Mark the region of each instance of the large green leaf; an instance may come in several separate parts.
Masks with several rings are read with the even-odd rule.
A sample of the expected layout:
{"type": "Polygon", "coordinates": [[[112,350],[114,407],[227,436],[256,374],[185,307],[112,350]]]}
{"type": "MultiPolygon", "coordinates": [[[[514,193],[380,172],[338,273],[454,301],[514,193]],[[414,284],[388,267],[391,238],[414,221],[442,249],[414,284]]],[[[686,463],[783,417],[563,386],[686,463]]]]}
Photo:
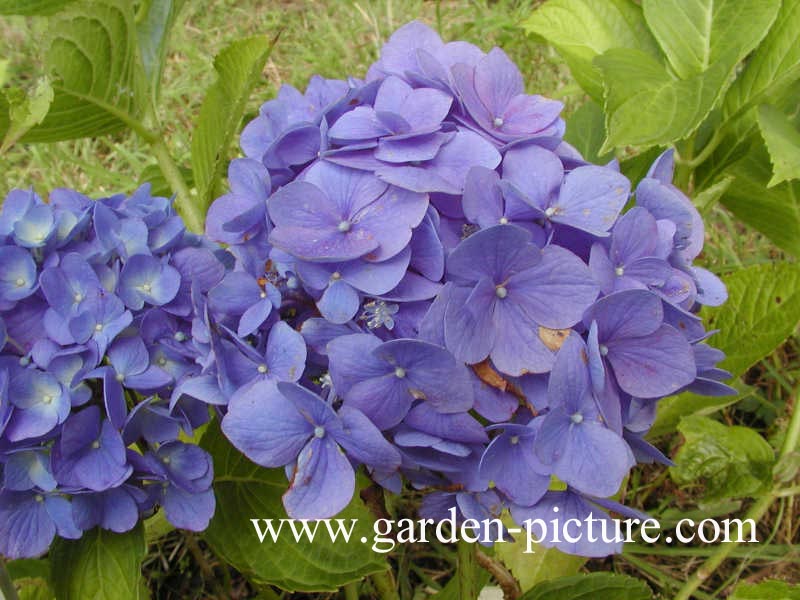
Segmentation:
{"type": "Polygon", "coordinates": [[[613,159],[613,154],[607,153],[602,155],[598,153],[605,139],[605,130],[604,115],[601,107],[596,103],[590,100],[581,105],[568,119],[564,139],[578,150],[587,161],[594,163],[602,163],[613,159]]]}
{"type": "Polygon", "coordinates": [[[0,14],[11,15],[37,16],[50,15],[64,8],[76,0],[0,0],[0,14]]]}
{"type": "Polygon", "coordinates": [[[728,289],[729,300],[719,308],[704,309],[703,314],[709,328],[721,330],[713,337],[712,344],[724,351],[727,355],[721,366],[737,376],[770,353],[794,332],[800,318],[800,266],[792,263],[778,262],[747,267],[722,278],[728,289]]]}
{"type": "Polygon", "coordinates": [[[720,61],[713,64],[707,71],[684,80],[673,78],[661,63],[646,53],[630,49],[612,49],[595,59],[595,64],[602,70],[605,89],[605,105],[607,138],[601,152],[625,145],[644,146],[667,144],[684,138],[694,131],[709,114],[723,91],[733,68],[728,61],[720,61]]]}
{"type": "Polygon", "coordinates": [[[252,463],[231,445],[222,434],[218,426],[212,426],[204,436],[201,445],[214,457],[217,512],[204,536],[218,554],[256,583],[276,585],[287,590],[318,591],[333,590],[366,575],[387,569],[385,559],[371,550],[374,519],[357,496],[337,518],[345,519],[348,526],[353,518],[358,520],[349,543],[342,539],[332,542],[322,523],[313,544],[306,539],[295,541],[287,524],[276,543],[268,535],[262,544],[250,519],[276,519],[287,518],[280,498],[289,486],[283,470],[262,468],[252,463]]]}
{"type": "Polygon", "coordinates": [[[522,25],[526,30],[542,37],[555,47],[564,58],[569,66],[572,74],[584,90],[597,102],[602,102],[603,89],[601,75],[593,66],[592,62],[595,57],[612,48],[633,48],[659,56],[657,43],[648,30],[643,18],[641,8],[629,0],[550,0],[535,11],[522,25]]]}
{"type": "MultiPolygon", "coordinates": [[[[40,124],[32,128],[22,139],[27,142],[48,142],[107,134],[123,129],[130,117],[138,114],[141,102],[143,78],[136,56],[136,36],[132,3],[127,0],[87,0],[73,3],[64,11],[51,18],[48,28],[50,32],[45,62],[53,77],[54,99],[46,116],[40,124]]],[[[5,136],[9,121],[0,118],[0,135],[5,136]]]]}
{"type": "Polygon", "coordinates": [[[254,37],[235,41],[220,52],[214,62],[218,80],[209,87],[202,105],[192,138],[192,167],[198,194],[196,199],[203,214],[212,200],[217,196],[219,183],[229,159],[229,151],[233,138],[237,134],[247,102],[267,60],[275,41],[264,37],[254,37]]]}
{"type": "Polygon", "coordinates": [[[541,583],[522,596],[521,600],[650,600],[653,596],[651,590],[644,581],[620,574],[595,572],[590,574],[564,577],[541,583]]]}
{"type": "Polygon", "coordinates": [[[158,0],[145,5],[146,11],[138,18],[137,27],[137,33],[139,52],[146,80],[150,89],[153,100],[157,99],[161,76],[163,71],[169,34],[179,12],[184,4],[184,0],[158,0]]]}
{"type": "Polygon", "coordinates": [[[730,167],[725,172],[734,176],[735,180],[721,198],[721,203],[739,219],[765,235],[780,248],[796,256],[800,255],[800,181],[788,181],[766,189],[773,176],[773,171],[768,153],[763,144],[753,142],[752,149],[745,156],[730,167]]]}
{"type": "Polygon", "coordinates": [[[680,484],[695,483],[703,479],[706,485],[706,492],[704,497],[705,501],[756,496],[770,486],[772,478],[772,469],[775,458],[773,449],[756,431],[744,426],[726,426],[707,417],[699,416],[690,416],[682,419],[677,428],[686,439],[674,459],[676,464],[669,469],[673,479],[680,484]]]}
{"type": "Polygon", "coordinates": [[[680,79],[688,79],[707,70],[713,65],[721,61],[738,62],[754,49],[767,33],[776,16],[781,4],[779,0],[643,0],[643,11],[647,23],[663,50],[669,63],[680,79]]]}
{"type": "Polygon", "coordinates": [[[725,99],[724,106],[725,113],[730,116],[738,114],[747,108],[766,102],[772,102],[774,96],[800,77],[800,16],[800,0],[783,0],[782,7],[774,24],[765,39],[753,54],[743,72],[731,87],[725,99]]]}
{"type": "Polygon", "coordinates": [[[141,563],[147,551],[143,527],[140,522],[131,532],[118,534],[96,528],[86,532],[80,540],[66,540],[59,538],[51,548],[50,557],[52,572],[51,578],[56,596],[60,600],[136,600],[143,597],[141,582],[141,563]]]}
{"type": "Polygon", "coordinates": [[[784,581],[765,581],[755,584],[741,583],[737,585],[729,599],[730,600],[800,600],[800,585],[793,585],[784,581]]]}
{"type": "Polygon", "coordinates": [[[763,105],[759,107],[758,116],[759,127],[767,147],[773,167],[773,175],[768,184],[768,188],[789,179],[800,179],[800,133],[794,126],[793,122],[778,109],[770,105],[763,105]]]}

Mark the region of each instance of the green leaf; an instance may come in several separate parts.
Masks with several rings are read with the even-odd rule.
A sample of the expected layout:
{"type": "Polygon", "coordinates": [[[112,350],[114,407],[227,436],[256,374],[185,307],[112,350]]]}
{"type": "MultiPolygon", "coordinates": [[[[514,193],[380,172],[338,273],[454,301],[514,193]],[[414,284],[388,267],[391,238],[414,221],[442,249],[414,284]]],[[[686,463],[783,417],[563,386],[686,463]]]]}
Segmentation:
{"type": "Polygon", "coordinates": [[[674,71],[680,79],[688,79],[707,70],[717,62],[730,61],[728,66],[732,66],[752,51],[765,36],[775,19],[780,6],[780,0],[643,0],[644,17],[653,34],[658,41],[674,71]]]}
{"type": "Polygon", "coordinates": [[[49,24],[50,37],[45,60],[48,69],[53,75],[52,83],[55,94],[49,111],[43,121],[22,137],[24,142],[49,142],[102,135],[120,131],[140,112],[143,79],[136,55],[136,36],[132,3],[128,0],[87,0],[71,4],[69,9],[53,17],[49,24]]]}
{"type": "Polygon", "coordinates": [[[218,77],[216,82],[210,86],[203,101],[192,139],[192,166],[198,193],[196,200],[204,214],[211,201],[217,196],[219,183],[228,162],[231,143],[238,130],[249,98],[276,40],[271,41],[264,37],[254,37],[234,42],[220,52],[214,62],[218,77]]]}
{"type": "MultiPolygon", "coordinates": [[[[460,591],[458,577],[453,575],[443,589],[433,596],[434,600],[460,600],[460,591]]],[[[491,577],[487,571],[479,568],[476,572],[476,577],[477,589],[481,590],[490,583],[491,577]]]]}
{"type": "Polygon", "coordinates": [[[605,138],[605,127],[603,111],[598,104],[590,100],[583,104],[568,118],[566,131],[564,139],[578,150],[587,161],[594,163],[605,163],[613,158],[613,153],[598,154],[605,138]]]}
{"type": "Polygon", "coordinates": [[[719,366],[730,371],[735,376],[741,375],[751,366],[769,354],[793,333],[800,319],[800,266],[792,263],[776,262],[744,268],[722,278],[727,287],[729,295],[728,301],[720,307],[703,310],[703,315],[709,329],[719,329],[711,344],[726,352],[726,358],[719,366]]]}
{"type": "Polygon", "coordinates": [[[753,584],[739,583],[729,597],[729,600],[800,600],[800,586],[781,581],[764,581],[757,584],[753,584]]]}
{"type": "Polygon", "coordinates": [[[53,99],[53,89],[48,79],[44,77],[38,81],[36,87],[27,94],[18,90],[7,93],[9,122],[2,145],[0,145],[0,154],[4,153],[12,146],[29,130],[40,123],[45,118],[53,99]]]}
{"type": "Polygon", "coordinates": [[[733,68],[724,61],[717,62],[704,72],[685,80],[674,79],[667,72],[663,65],[649,55],[637,50],[621,49],[611,49],[595,59],[595,63],[603,73],[607,138],[601,152],[628,145],[641,146],[668,144],[686,137],[694,131],[709,114],[723,91],[733,68]]]}
{"type": "MultiPolygon", "coordinates": [[[[554,548],[547,548],[537,545],[533,545],[534,552],[526,553],[527,543],[525,536],[517,536],[515,541],[497,543],[494,547],[495,555],[512,573],[518,581],[522,590],[527,591],[542,582],[576,573],[585,563],[587,559],[577,556],[564,553],[554,548]]],[[[509,515],[505,514],[503,519],[507,526],[512,527],[512,522],[509,515]]]]}
{"type": "Polygon", "coordinates": [[[144,527],[140,523],[131,531],[122,535],[96,528],[86,532],[80,540],[57,539],[50,551],[53,587],[59,600],[134,600],[142,598],[141,573],[141,564],[147,550],[144,538],[144,527]]]}
{"type": "Polygon", "coordinates": [[[800,133],[794,126],[792,121],[778,109],[769,105],[763,105],[759,107],[758,116],[759,127],[767,147],[773,167],[773,175],[766,187],[772,187],[777,184],[790,179],[800,179],[800,133]]]}
{"type": "Polygon", "coordinates": [[[703,479],[706,485],[705,501],[756,496],[770,487],[775,458],[773,449],[758,433],[748,427],[738,426],[729,427],[704,416],[687,416],[680,421],[678,428],[686,440],[675,457],[675,466],[670,468],[671,477],[679,484],[695,483],[703,479]]]}
{"type": "Polygon", "coordinates": [[[657,43],[648,30],[643,18],[641,8],[629,0],[550,0],[537,9],[522,25],[527,32],[539,35],[553,45],[564,58],[573,76],[585,91],[597,102],[603,102],[603,88],[601,76],[592,63],[594,58],[612,48],[631,48],[659,56],[657,43]]]}
{"type": "Polygon", "coordinates": [[[761,44],[752,55],[744,70],[731,87],[724,101],[724,113],[729,116],[737,115],[748,108],[768,101],[772,102],[774,97],[800,77],[800,37],[797,33],[800,29],[800,0],[783,0],[781,8],[773,26],[761,44]]]}
{"type": "Polygon", "coordinates": [[[306,539],[296,542],[287,525],[276,543],[268,535],[262,544],[250,519],[276,519],[287,518],[280,498],[289,486],[283,469],[264,469],[252,463],[230,444],[215,424],[204,434],[201,444],[214,458],[215,474],[216,512],[204,537],[219,555],[257,584],[271,584],[290,591],[329,591],[373,573],[385,570],[387,566],[383,556],[371,550],[374,520],[356,493],[352,502],[337,518],[344,519],[348,528],[353,518],[358,520],[349,543],[339,539],[333,543],[322,523],[313,544],[306,539]],[[360,542],[363,536],[368,543],[360,542]]]}
{"type": "Polygon", "coordinates": [[[552,581],[548,581],[540,584],[522,596],[521,600],[649,600],[653,598],[652,592],[644,581],[620,574],[595,572],[590,574],[559,578],[552,581]]]}
{"type": "Polygon", "coordinates": [[[800,181],[788,181],[767,189],[767,185],[774,175],[768,153],[763,144],[754,143],[752,149],[742,158],[729,167],[725,172],[735,177],[734,182],[721,198],[721,203],[743,222],[761,232],[780,248],[796,256],[800,256],[800,207],[797,202],[800,198],[800,181]]]}
{"type": "MultiPolygon", "coordinates": [[[[702,396],[689,392],[685,392],[678,395],[665,398],[658,402],[656,418],[648,434],[648,438],[654,438],[674,432],[681,418],[690,415],[710,415],[725,407],[733,404],[753,394],[753,388],[740,381],[729,382],[739,392],[735,395],[729,396],[702,396]]],[[[710,344],[715,345],[713,337],[710,344]]]]}
{"type": "Polygon", "coordinates": [[[9,15],[42,16],[50,15],[59,11],[76,0],[0,0],[0,14],[9,15]]]}
{"type": "Polygon", "coordinates": [[[695,194],[693,201],[695,205],[701,213],[705,213],[713,207],[730,187],[734,180],[733,175],[727,175],[714,184],[695,194]]]}
{"type": "Polygon", "coordinates": [[[157,98],[166,55],[167,43],[171,29],[179,12],[184,4],[184,0],[160,0],[150,2],[146,6],[146,10],[140,17],[136,26],[140,59],[142,63],[145,78],[148,84],[154,104],[157,98]]]}

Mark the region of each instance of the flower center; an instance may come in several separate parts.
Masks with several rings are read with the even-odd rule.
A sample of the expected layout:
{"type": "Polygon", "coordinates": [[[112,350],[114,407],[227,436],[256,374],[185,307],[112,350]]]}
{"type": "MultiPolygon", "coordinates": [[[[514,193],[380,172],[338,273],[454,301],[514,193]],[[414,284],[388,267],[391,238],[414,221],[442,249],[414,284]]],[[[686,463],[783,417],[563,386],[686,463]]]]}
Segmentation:
{"type": "Polygon", "coordinates": [[[503,126],[504,124],[504,119],[499,116],[495,116],[493,120],[493,125],[495,128],[499,128],[503,126]]]}
{"type": "Polygon", "coordinates": [[[394,372],[396,377],[401,379],[405,377],[406,373],[405,369],[401,367],[397,367],[394,372]]]}
{"type": "Polygon", "coordinates": [[[157,360],[157,364],[160,366],[165,366],[167,363],[167,361],[165,357],[161,357],[157,360]]]}
{"type": "Polygon", "coordinates": [[[499,223],[503,225],[508,224],[509,221],[508,218],[504,216],[500,218],[499,223]]]}
{"type": "Polygon", "coordinates": [[[42,401],[45,404],[51,404],[53,400],[54,399],[52,395],[48,394],[47,394],[43,396],[42,401]]]}
{"type": "Polygon", "coordinates": [[[93,449],[99,449],[101,444],[100,444],[99,440],[96,440],[92,442],[91,447],[93,449]]]}
{"type": "Polygon", "coordinates": [[[519,443],[519,436],[513,435],[515,436],[511,436],[510,440],[510,444],[515,445],[519,443]]]}
{"type": "Polygon", "coordinates": [[[326,432],[324,427],[320,426],[316,426],[314,430],[314,437],[320,439],[324,437],[326,432]]]}
{"type": "Polygon", "coordinates": [[[184,333],[179,331],[174,334],[174,339],[179,342],[182,342],[186,340],[186,336],[184,333]]]}
{"type": "Polygon", "coordinates": [[[508,291],[506,287],[502,286],[497,286],[496,289],[496,296],[500,299],[504,299],[508,296],[508,291]]]}
{"type": "Polygon", "coordinates": [[[575,424],[579,424],[583,422],[583,415],[579,413],[575,413],[571,415],[570,420],[575,424]]]}
{"type": "Polygon", "coordinates": [[[545,211],[545,215],[548,217],[552,217],[556,212],[556,209],[553,207],[548,207],[545,211]]]}
{"type": "Polygon", "coordinates": [[[150,293],[152,289],[152,288],[151,284],[147,283],[146,283],[142,285],[142,290],[147,293],[150,293]]]}
{"type": "Polygon", "coordinates": [[[37,503],[41,503],[44,501],[44,497],[40,494],[36,494],[38,495],[35,495],[35,500],[37,503]]]}
{"type": "Polygon", "coordinates": [[[265,374],[268,372],[268,368],[266,364],[260,364],[257,369],[260,374],[265,374]]]}
{"type": "Polygon", "coordinates": [[[22,287],[26,285],[26,281],[25,279],[20,277],[16,279],[15,284],[18,287],[22,287]]]}
{"type": "Polygon", "coordinates": [[[125,378],[124,374],[120,373],[117,373],[115,377],[116,380],[121,383],[123,382],[125,378]]]}
{"type": "Polygon", "coordinates": [[[94,328],[96,332],[99,332],[103,330],[103,324],[99,323],[97,323],[94,328]]]}
{"type": "Polygon", "coordinates": [[[343,220],[338,224],[337,228],[339,232],[345,233],[351,230],[351,224],[349,221],[343,220]]]}
{"type": "Polygon", "coordinates": [[[624,268],[621,266],[615,268],[615,274],[619,277],[623,276],[624,272],[624,268]]]}
{"type": "Polygon", "coordinates": [[[337,271],[331,274],[331,280],[337,280],[341,279],[341,273],[337,271]]]}
{"type": "Polygon", "coordinates": [[[78,293],[76,293],[73,298],[75,303],[80,303],[83,299],[83,298],[82,294],[78,293]]]}
{"type": "Polygon", "coordinates": [[[601,356],[605,356],[608,354],[609,350],[607,346],[600,343],[599,347],[599,351],[601,355],[601,356]]]}
{"type": "Polygon", "coordinates": [[[267,296],[266,292],[263,291],[259,293],[261,299],[263,299],[267,297],[267,296]]]}

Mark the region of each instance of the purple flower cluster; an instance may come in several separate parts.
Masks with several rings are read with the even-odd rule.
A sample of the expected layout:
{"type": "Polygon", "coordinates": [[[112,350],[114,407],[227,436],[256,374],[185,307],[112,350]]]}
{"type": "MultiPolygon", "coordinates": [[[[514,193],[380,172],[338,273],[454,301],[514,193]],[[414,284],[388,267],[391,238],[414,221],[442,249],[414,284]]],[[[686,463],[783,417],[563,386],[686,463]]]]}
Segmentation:
{"type": "MultiPolygon", "coordinates": [[[[461,518],[483,518],[509,508],[514,519],[609,517],[603,510],[628,511],[610,500],[636,461],[670,461],[642,438],[653,422],[657,399],[689,389],[705,394],[728,394],[727,373],[714,367],[722,354],[704,343],[708,335],[696,313],[700,304],[719,305],[727,294],[716,276],[691,264],[703,246],[703,222],[690,200],[672,185],[672,152],[662,155],[634,191],[616,164],[592,166],[562,139],[561,103],[525,93],[521,72],[499,48],[486,53],[465,42],[444,43],[429,27],[413,21],[392,35],[364,81],[313,78],[305,93],[285,85],[245,129],[240,142],[246,156],[229,167],[230,193],[213,203],[207,218],[207,236],[226,245],[236,264],[196,305],[203,324],[194,328],[195,344],[211,347],[200,374],[179,387],[182,396],[223,406],[222,429],[234,445],[258,464],[287,470],[286,510],[293,517],[318,518],[334,516],[352,500],[358,467],[383,487],[399,493],[405,484],[428,491],[421,513],[436,518],[455,505],[461,518]]],[[[565,551],[594,557],[621,550],[618,545],[585,541],[555,544],[565,551]]]]}
{"type": "Polygon", "coordinates": [[[0,554],[13,558],[45,553],[56,535],[74,539],[96,526],[116,532],[128,531],[160,505],[172,525],[193,530],[205,529],[215,509],[212,459],[201,448],[180,440],[181,431],[190,434],[210,418],[207,405],[181,393],[180,388],[200,375],[211,348],[197,333],[197,304],[225,276],[227,254],[186,231],[167,198],[152,197],[146,185],[129,197],[115,196],[94,201],[72,190],[56,189],[46,204],[32,191],[14,190],[5,198],[0,215],[0,554]]]}

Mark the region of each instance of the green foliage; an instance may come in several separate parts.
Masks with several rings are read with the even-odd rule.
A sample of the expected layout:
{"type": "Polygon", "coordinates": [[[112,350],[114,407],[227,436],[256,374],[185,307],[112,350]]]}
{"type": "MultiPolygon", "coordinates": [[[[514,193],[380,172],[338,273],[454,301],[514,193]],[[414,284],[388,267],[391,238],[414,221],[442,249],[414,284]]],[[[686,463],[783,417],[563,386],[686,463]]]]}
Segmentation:
{"type": "Polygon", "coordinates": [[[219,555],[256,583],[275,585],[287,590],[316,591],[332,590],[369,574],[385,570],[387,566],[381,555],[372,552],[368,543],[361,543],[361,537],[372,539],[373,518],[356,494],[352,502],[337,518],[345,519],[348,526],[351,519],[358,519],[350,541],[346,543],[341,539],[333,543],[322,524],[313,544],[305,540],[296,543],[290,531],[284,531],[276,543],[269,536],[261,543],[250,518],[275,519],[287,518],[281,499],[287,485],[284,470],[262,468],[251,462],[228,442],[217,425],[204,434],[201,445],[213,456],[215,467],[215,491],[217,499],[216,513],[204,537],[219,555]]]}
{"type": "MultiPolygon", "coordinates": [[[[540,583],[557,577],[575,574],[586,562],[585,558],[578,556],[566,554],[554,548],[547,548],[540,546],[535,547],[534,552],[526,553],[527,541],[524,535],[520,535],[512,542],[504,542],[495,544],[494,548],[495,556],[508,568],[518,581],[523,592],[527,591],[540,583]]],[[[508,515],[504,518],[508,527],[512,526],[512,522],[508,515]]]]}
{"type": "Polygon", "coordinates": [[[228,151],[235,136],[239,130],[246,104],[276,40],[270,40],[263,36],[235,41],[216,57],[214,64],[218,79],[208,90],[200,111],[192,141],[192,163],[194,178],[198,192],[197,202],[203,215],[211,202],[218,195],[218,185],[229,160],[228,151]]]}
{"type": "Polygon", "coordinates": [[[739,584],[735,589],[728,600],[800,600],[800,586],[780,581],[766,581],[756,584],[739,584]]]}
{"type": "Polygon", "coordinates": [[[728,289],[729,300],[721,307],[704,311],[704,316],[710,328],[721,330],[712,339],[714,345],[723,350],[727,356],[721,366],[739,376],[748,368],[767,355],[793,332],[800,318],[800,268],[797,264],[780,262],[750,267],[736,271],[723,279],[728,289]]]}
{"type": "MultiPolygon", "coordinates": [[[[55,596],[49,584],[50,568],[48,561],[41,559],[21,559],[9,562],[6,566],[8,573],[13,584],[16,589],[19,600],[52,600],[55,596]]],[[[2,596],[2,586],[0,586],[0,596],[2,596]]]]}
{"type": "Polygon", "coordinates": [[[649,600],[653,597],[650,588],[642,581],[629,576],[611,573],[593,573],[586,575],[577,575],[569,577],[562,577],[554,580],[541,583],[522,596],[521,600],[649,600]]]}
{"type": "Polygon", "coordinates": [[[6,92],[8,122],[5,137],[0,148],[0,154],[6,151],[13,145],[29,130],[40,123],[45,117],[53,100],[53,90],[49,80],[45,77],[40,80],[30,94],[25,94],[22,90],[13,89],[6,92]]]}
{"type": "Polygon", "coordinates": [[[145,3],[143,13],[137,16],[136,30],[140,57],[145,78],[151,91],[153,102],[157,100],[160,84],[165,62],[169,34],[177,16],[184,4],[184,0],[160,0],[145,3]]]}
{"type": "Polygon", "coordinates": [[[123,129],[129,120],[141,113],[142,105],[143,75],[137,59],[136,34],[132,4],[126,0],[96,0],[71,3],[67,10],[52,17],[49,29],[50,33],[45,59],[47,70],[52,72],[54,97],[48,113],[41,123],[29,130],[22,139],[27,142],[48,142],[109,134],[123,129]]]}
{"type": "Polygon", "coordinates": [[[140,582],[141,564],[147,550],[144,537],[144,528],[140,522],[131,532],[118,534],[96,528],[86,532],[80,540],[57,539],[50,551],[53,587],[58,600],[134,600],[145,597],[140,582]]]}
{"type": "Polygon", "coordinates": [[[605,137],[604,115],[602,109],[598,104],[590,100],[585,103],[570,116],[567,123],[567,127],[564,139],[578,150],[588,162],[603,163],[610,161],[614,156],[610,153],[599,154],[605,137]]]}
{"type": "Polygon", "coordinates": [[[0,15],[46,16],[55,13],[64,8],[76,0],[0,0],[0,15]]]}
{"type": "Polygon", "coordinates": [[[767,187],[772,187],[781,182],[792,179],[800,179],[800,134],[790,119],[776,108],[770,105],[761,105],[758,112],[758,121],[761,133],[768,149],[773,167],[773,178],[768,182],[767,187]]]}
{"type": "Polygon", "coordinates": [[[706,499],[710,501],[722,499],[757,496],[769,488],[772,478],[772,468],[775,461],[773,449],[759,434],[750,428],[739,426],[726,426],[709,418],[700,416],[690,416],[682,419],[678,428],[686,440],[675,457],[675,466],[671,468],[672,478],[681,485],[702,480],[706,482],[706,499]]]}
{"type": "Polygon", "coordinates": [[[533,13],[522,26],[529,32],[539,35],[555,46],[568,64],[573,76],[588,94],[597,102],[603,102],[603,85],[601,76],[592,63],[595,58],[611,48],[621,47],[635,49],[656,56],[659,47],[646,27],[641,8],[628,0],[551,0],[533,13]]]}

